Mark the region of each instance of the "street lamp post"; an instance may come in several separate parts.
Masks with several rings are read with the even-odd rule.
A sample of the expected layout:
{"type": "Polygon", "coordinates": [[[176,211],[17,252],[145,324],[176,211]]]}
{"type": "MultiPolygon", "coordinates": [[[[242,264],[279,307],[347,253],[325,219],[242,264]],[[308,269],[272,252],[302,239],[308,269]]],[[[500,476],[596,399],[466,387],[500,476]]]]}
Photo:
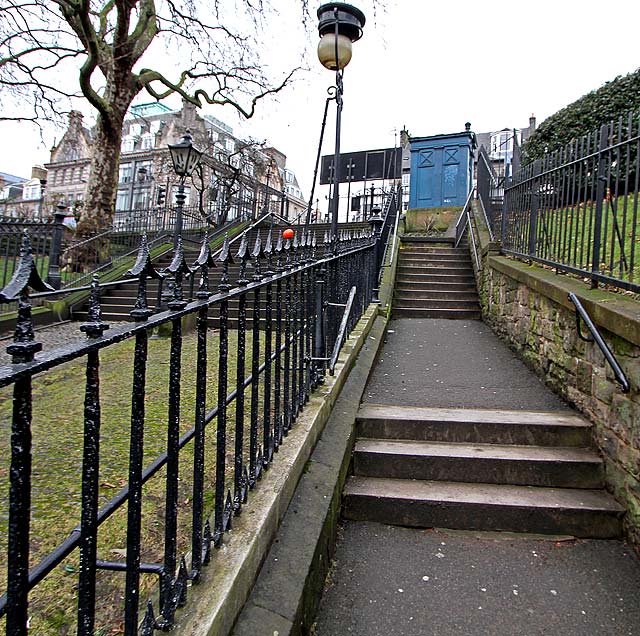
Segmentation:
{"type": "Polygon", "coordinates": [[[63,233],[64,227],[63,222],[66,216],[67,206],[60,202],[56,207],[54,215],[54,222],[48,266],[47,281],[54,289],[60,289],[61,284],[60,259],[63,233]]]}
{"type": "Polygon", "coordinates": [[[362,28],[365,23],[365,16],[360,10],[348,4],[340,2],[332,2],[322,5],[317,12],[319,23],[318,27],[320,38],[318,49],[318,57],[323,67],[336,72],[336,85],[330,89],[336,102],[336,121],[333,181],[333,190],[331,202],[331,237],[333,254],[337,253],[340,172],[339,168],[341,125],[341,116],[343,104],[343,79],[344,69],[352,58],[352,43],[362,38],[362,28]]]}
{"type": "Polygon", "coordinates": [[[199,164],[203,153],[194,146],[193,147],[191,132],[187,130],[185,134],[177,144],[168,144],[173,164],[174,171],[180,178],[178,189],[176,196],[176,220],[174,232],[174,249],[176,249],[178,244],[178,240],[182,233],[183,219],[183,209],[186,198],[184,188],[184,184],[186,177],[190,176],[199,164]]]}

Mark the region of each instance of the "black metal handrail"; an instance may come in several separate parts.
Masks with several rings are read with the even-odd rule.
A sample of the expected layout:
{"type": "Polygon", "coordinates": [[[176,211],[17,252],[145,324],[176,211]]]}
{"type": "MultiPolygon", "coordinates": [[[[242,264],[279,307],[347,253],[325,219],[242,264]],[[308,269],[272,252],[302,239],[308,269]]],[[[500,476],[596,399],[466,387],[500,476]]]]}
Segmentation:
{"type": "Polygon", "coordinates": [[[332,354],[329,361],[329,371],[330,375],[334,375],[336,365],[338,360],[339,354],[347,334],[347,329],[357,289],[354,285],[350,290],[348,298],[344,306],[344,312],[340,324],[337,337],[334,344],[332,354]]]}
{"type": "Polygon", "coordinates": [[[109,327],[101,318],[97,276],[92,284],[89,320],[80,327],[89,337],[60,349],[41,352],[32,327],[29,289],[42,293],[47,288],[35,270],[28,237],[24,236],[20,264],[11,281],[0,293],[0,302],[19,301],[20,310],[13,343],[6,347],[15,364],[0,368],[0,387],[13,386],[7,591],[0,601],[0,615],[6,614],[7,635],[26,634],[30,590],[53,573],[74,550],[79,549],[77,634],[94,635],[96,620],[97,571],[124,572],[123,619],[125,636],[138,636],[142,612],[141,635],[148,636],[171,627],[177,606],[186,600],[189,579],[197,584],[201,572],[212,557],[212,549],[221,545],[234,517],[242,511],[263,472],[272,466],[278,449],[327,370],[328,352],[355,324],[371,301],[376,281],[376,237],[370,232],[340,236],[336,256],[331,242],[319,246],[312,234],[284,241],[280,235],[274,248],[271,232],[250,247],[246,230],[234,255],[227,239],[215,263],[207,240],[195,265],[200,281],[193,303],[183,299],[183,278],[192,275],[179,240],[168,272],[174,280],[167,311],[153,315],[147,303],[146,281],[162,276],[152,265],[146,239],[128,276],[138,279],[138,294],[131,314],[136,322],[105,333],[109,327]],[[70,363],[86,365],[80,523],[49,553],[30,558],[30,520],[32,435],[35,430],[32,413],[33,387],[43,372],[70,363]],[[134,340],[127,485],[99,508],[101,415],[100,356],[109,347],[128,339],[134,340]],[[150,334],[165,324],[171,329],[167,392],[166,400],[166,450],[144,467],[145,396],[150,334]],[[142,560],[142,512],[143,486],[162,473],[164,481],[164,540],[156,563],[142,560]],[[122,561],[99,558],[99,527],[127,502],[127,555],[122,561]],[[182,454],[193,453],[191,516],[186,529],[191,537],[189,571],[178,549],[178,512],[185,475],[177,473],[182,454]],[[196,317],[197,354],[195,378],[182,374],[183,317],[196,317]],[[195,392],[195,417],[190,430],[181,434],[181,388],[192,381],[195,392]],[[145,610],[140,601],[140,573],[155,573],[159,578],[159,608],[148,602],[145,610]],[[236,326],[235,381],[230,383],[229,332],[236,326]],[[214,466],[204,466],[205,450],[211,443],[206,427],[215,425],[214,466]],[[209,270],[216,265],[223,270],[217,294],[209,291],[209,270]],[[206,506],[204,487],[206,475],[213,475],[213,510],[206,506]],[[207,341],[212,336],[220,342],[217,360],[207,360],[207,341]],[[217,376],[217,394],[207,399],[207,373],[217,376]],[[333,314],[337,305],[350,305],[339,328],[333,314]],[[232,285],[229,266],[239,264],[238,280],[232,285]],[[234,325],[229,312],[231,301],[239,305],[234,325]],[[234,403],[235,428],[229,420],[228,407],[234,403]],[[252,339],[250,360],[245,348],[247,336],[252,339]],[[217,320],[214,336],[208,318],[217,320]],[[226,458],[233,442],[233,463],[226,458]],[[250,398],[250,408],[245,405],[245,392],[250,398]]]}
{"type": "Polygon", "coordinates": [[[576,325],[578,336],[583,340],[590,342],[595,342],[601,350],[614,372],[616,379],[621,386],[623,394],[630,392],[630,386],[629,381],[613,353],[602,337],[598,329],[589,316],[586,310],[574,293],[570,292],[568,295],[569,300],[573,303],[576,309],[576,325]],[[582,334],[580,320],[582,320],[592,335],[592,339],[587,338],[582,334]]]}
{"type": "Polygon", "coordinates": [[[495,222],[493,212],[493,200],[501,198],[501,191],[496,174],[488,154],[483,146],[481,146],[478,153],[477,172],[477,184],[476,188],[478,200],[479,200],[491,241],[495,241],[495,230],[494,226],[495,222]]]}
{"type": "Polygon", "coordinates": [[[456,236],[454,247],[458,247],[466,232],[469,235],[471,242],[472,249],[476,266],[476,271],[480,272],[482,268],[475,237],[473,229],[473,222],[471,214],[471,208],[473,197],[473,189],[469,193],[469,194],[455,226],[456,236]]]}

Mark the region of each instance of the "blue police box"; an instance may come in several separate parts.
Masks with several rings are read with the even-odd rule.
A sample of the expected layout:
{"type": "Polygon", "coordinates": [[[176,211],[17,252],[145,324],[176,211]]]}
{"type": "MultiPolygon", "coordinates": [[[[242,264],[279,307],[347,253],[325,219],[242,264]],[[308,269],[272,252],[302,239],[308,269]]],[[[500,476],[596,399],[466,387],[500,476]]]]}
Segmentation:
{"type": "Polygon", "coordinates": [[[463,206],[472,187],[473,175],[473,151],[475,147],[475,136],[468,123],[464,132],[423,137],[414,137],[410,139],[411,163],[409,208],[430,208],[452,206],[463,206]]]}

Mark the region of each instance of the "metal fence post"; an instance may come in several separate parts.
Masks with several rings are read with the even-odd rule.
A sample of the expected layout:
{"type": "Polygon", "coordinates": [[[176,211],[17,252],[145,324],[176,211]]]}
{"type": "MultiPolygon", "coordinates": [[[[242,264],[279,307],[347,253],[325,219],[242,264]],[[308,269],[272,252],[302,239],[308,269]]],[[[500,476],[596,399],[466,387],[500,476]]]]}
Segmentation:
{"type": "MultiPolygon", "coordinates": [[[[607,147],[608,133],[608,124],[603,124],[600,130],[600,141],[598,159],[596,204],[594,221],[593,248],[591,270],[594,275],[600,273],[600,258],[601,244],[603,204],[606,190],[607,178],[605,174],[606,170],[606,159],[604,151],[607,147]]],[[[593,278],[591,280],[591,287],[596,288],[599,282],[593,278]]]]}
{"type": "Polygon", "coordinates": [[[530,212],[529,227],[528,254],[531,256],[536,256],[539,201],[541,183],[539,177],[541,173],[541,160],[535,160],[533,167],[533,178],[531,184],[531,197],[530,212]]]}
{"type": "Polygon", "coordinates": [[[61,246],[64,226],[63,222],[66,215],[66,207],[63,203],[59,203],[56,207],[56,211],[54,215],[54,225],[51,243],[51,247],[48,265],[47,282],[55,289],[60,289],[61,283],[60,262],[61,246]]]}

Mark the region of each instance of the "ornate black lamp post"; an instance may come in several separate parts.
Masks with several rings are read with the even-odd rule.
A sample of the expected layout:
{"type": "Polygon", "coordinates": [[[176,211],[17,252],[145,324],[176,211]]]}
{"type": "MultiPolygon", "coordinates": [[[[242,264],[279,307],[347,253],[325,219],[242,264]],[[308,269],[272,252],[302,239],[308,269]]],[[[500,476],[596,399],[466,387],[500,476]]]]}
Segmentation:
{"type": "Polygon", "coordinates": [[[175,144],[168,144],[173,164],[174,171],[180,178],[176,200],[177,205],[176,212],[176,221],[174,235],[174,249],[177,248],[178,238],[181,236],[183,223],[183,208],[186,197],[184,191],[184,184],[186,177],[190,176],[199,164],[203,153],[194,146],[193,147],[191,132],[187,130],[185,134],[179,142],[175,144]]]}
{"type": "Polygon", "coordinates": [[[339,2],[333,2],[322,5],[317,12],[319,21],[318,30],[321,38],[318,47],[318,58],[324,67],[336,72],[336,85],[330,89],[336,102],[337,109],[333,180],[333,194],[331,202],[331,237],[333,253],[337,251],[340,170],[339,165],[341,129],[341,115],[343,103],[343,79],[344,69],[351,59],[352,53],[352,43],[362,38],[362,28],[365,23],[365,16],[360,10],[348,4],[339,2]]]}
{"type": "Polygon", "coordinates": [[[51,242],[51,249],[49,257],[47,281],[54,289],[60,289],[61,283],[60,260],[63,233],[64,227],[63,222],[66,216],[67,206],[60,202],[56,207],[54,215],[54,224],[51,242]]]}

